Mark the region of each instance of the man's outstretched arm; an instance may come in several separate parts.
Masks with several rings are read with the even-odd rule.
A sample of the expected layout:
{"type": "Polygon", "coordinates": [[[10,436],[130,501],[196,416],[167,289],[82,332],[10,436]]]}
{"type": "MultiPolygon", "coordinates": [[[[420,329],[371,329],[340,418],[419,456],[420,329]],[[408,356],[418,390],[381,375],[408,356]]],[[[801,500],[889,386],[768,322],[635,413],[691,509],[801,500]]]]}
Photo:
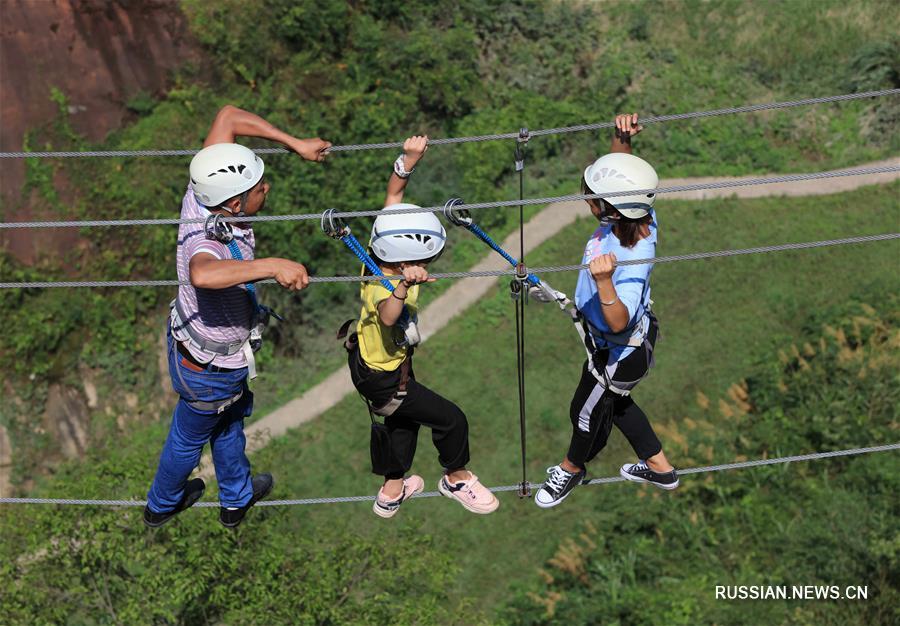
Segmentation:
{"type": "Polygon", "coordinates": [[[313,161],[323,161],[326,155],[326,151],[333,144],[319,138],[299,139],[279,129],[256,114],[241,109],[232,105],[225,105],[216,116],[204,143],[204,147],[219,143],[234,143],[236,138],[240,136],[263,138],[280,143],[306,160],[313,161]]]}

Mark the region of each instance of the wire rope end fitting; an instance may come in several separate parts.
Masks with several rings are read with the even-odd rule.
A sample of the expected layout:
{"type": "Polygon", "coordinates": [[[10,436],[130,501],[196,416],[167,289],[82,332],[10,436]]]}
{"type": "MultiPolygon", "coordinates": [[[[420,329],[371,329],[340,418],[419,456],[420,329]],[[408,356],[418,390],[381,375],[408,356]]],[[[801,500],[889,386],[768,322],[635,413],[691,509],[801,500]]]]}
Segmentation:
{"type": "Polygon", "coordinates": [[[331,208],[323,212],[321,220],[321,227],[323,232],[328,236],[335,239],[339,239],[351,233],[350,229],[344,221],[344,220],[334,215],[335,209],[331,208]]]}
{"type": "Polygon", "coordinates": [[[531,485],[527,482],[522,482],[518,484],[517,494],[520,499],[530,498],[532,494],[531,485]]]}
{"type": "Polygon", "coordinates": [[[443,208],[443,214],[451,223],[457,226],[467,227],[472,225],[473,221],[468,210],[456,207],[463,204],[462,198],[450,198],[445,204],[443,208]]]}

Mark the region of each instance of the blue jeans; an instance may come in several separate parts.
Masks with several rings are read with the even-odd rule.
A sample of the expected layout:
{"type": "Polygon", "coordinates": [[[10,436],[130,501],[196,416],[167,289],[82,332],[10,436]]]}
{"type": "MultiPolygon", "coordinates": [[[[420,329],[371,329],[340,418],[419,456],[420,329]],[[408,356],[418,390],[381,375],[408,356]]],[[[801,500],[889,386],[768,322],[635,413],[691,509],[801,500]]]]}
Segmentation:
{"type": "Polygon", "coordinates": [[[252,413],[253,395],[247,384],[247,369],[243,368],[232,372],[198,372],[185,367],[170,332],[168,336],[168,364],[173,387],[180,397],[175,409],[169,433],[160,458],[156,475],[148,495],[148,504],[151,511],[161,513],[172,511],[182,499],[187,478],[200,461],[203,445],[210,442],[219,490],[220,505],[224,507],[242,507],[249,503],[252,496],[250,464],[245,452],[244,418],[252,413]],[[235,396],[243,390],[242,397],[222,412],[203,411],[191,406],[190,402],[218,402],[235,396]]]}

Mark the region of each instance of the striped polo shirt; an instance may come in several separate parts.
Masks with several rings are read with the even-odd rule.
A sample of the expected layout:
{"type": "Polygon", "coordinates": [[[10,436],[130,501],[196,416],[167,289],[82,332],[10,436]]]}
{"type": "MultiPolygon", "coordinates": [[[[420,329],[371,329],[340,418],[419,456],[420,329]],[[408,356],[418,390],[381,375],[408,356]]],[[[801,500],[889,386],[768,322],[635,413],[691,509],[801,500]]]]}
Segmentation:
{"type": "MultiPolygon", "coordinates": [[[[243,285],[222,289],[199,289],[189,285],[180,285],[177,297],[188,320],[183,320],[198,334],[210,340],[226,343],[246,340],[249,335],[253,311],[249,296],[243,285]]],[[[207,253],[218,259],[226,260],[233,258],[227,246],[221,242],[205,238],[204,223],[181,223],[179,229],[176,258],[178,281],[190,281],[189,263],[193,256],[200,253],[207,253]]],[[[206,218],[211,213],[197,202],[190,184],[182,200],[181,219],[206,218]]],[[[236,241],[244,260],[253,260],[255,241],[252,228],[243,229],[232,223],[236,241]]],[[[247,367],[246,358],[241,351],[229,356],[216,355],[212,361],[217,367],[236,368],[247,367]]],[[[189,350],[199,361],[207,361],[208,357],[187,345],[189,350]]]]}

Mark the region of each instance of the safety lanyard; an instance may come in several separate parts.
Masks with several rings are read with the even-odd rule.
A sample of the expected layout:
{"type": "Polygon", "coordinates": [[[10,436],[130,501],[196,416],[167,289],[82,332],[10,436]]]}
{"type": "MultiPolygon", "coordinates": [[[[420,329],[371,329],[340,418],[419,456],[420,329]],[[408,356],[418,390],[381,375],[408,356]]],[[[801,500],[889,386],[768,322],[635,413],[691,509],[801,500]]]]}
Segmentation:
{"type": "MultiPolygon", "coordinates": [[[[258,301],[255,285],[249,282],[244,284],[252,305],[255,312],[259,312],[261,308],[258,301]]],[[[243,256],[235,239],[233,239],[226,244],[234,260],[243,261],[243,256]]]]}

